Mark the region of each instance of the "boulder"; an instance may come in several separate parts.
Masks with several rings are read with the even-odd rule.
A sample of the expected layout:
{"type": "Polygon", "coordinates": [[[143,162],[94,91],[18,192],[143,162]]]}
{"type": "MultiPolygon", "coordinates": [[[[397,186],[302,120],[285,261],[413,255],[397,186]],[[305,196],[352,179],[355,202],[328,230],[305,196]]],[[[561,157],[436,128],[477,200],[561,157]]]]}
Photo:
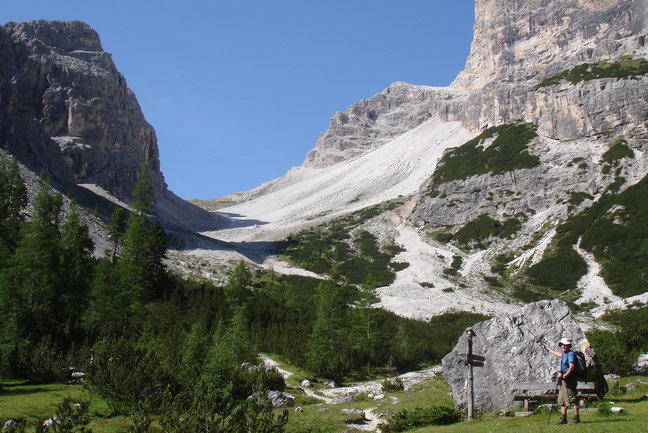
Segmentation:
{"type": "Polygon", "coordinates": [[[268,391],[268,397],[269,397],[273,407],[277,408],[281,408],[292,407],[296,398],[291,394],[279,391],[268,391]]]}
{"type": "Polygon", "coordinates": [[[354,395],[345,395],[347,396],[342,396],[335,399],[335,402],[339,404],[350,404],[355,402],[356,400],[356,396],[354,395]]]}
{"type": "Polygon", "coordinates": [[[16,421],[12,420],[7,420],[4,424],[2,429],[5,430],[13,430],[18,428],[18,424],[16,421]]]}
{"type": "Polygon", "coordinates": [[[639,356],[637,360],[637,366],[633,373],[639,375],[648,375],[648,353],[644,353],[640,355],[639,356]]]}
{"type": "Polygon", "coordinates": [[[621,377],[615,374],[606,374],[605,377],[606,381],[611,382],[619,381],[621,377]]]}
{"type": "MultiPolygon", "coordinates": [[[[514,314],[497,316],[487,321],[481,322],[472,327],[475,334],[473,338],[473,354],[486,358],[482,367],[473,367],[474,383],[475,409],[484,412],[507,409],[515,405],[513,388],[515,383],[524,382],[552,383],[552,376],[560,367],[560,359],[547,351],[546,346],[559,350],[557,343],[562,338],[569,338],[575,348],[586,337],[576,322],[566,303],[558,300],[541,301],[527,305],[514,314]]],[[[450,387],[452,397],[458,409],[466,410],[468,405],[468,368],[465,363],[468,346],[468,335],[464,333],[451,353],[443,358],[442,365],[450,387]]]]}

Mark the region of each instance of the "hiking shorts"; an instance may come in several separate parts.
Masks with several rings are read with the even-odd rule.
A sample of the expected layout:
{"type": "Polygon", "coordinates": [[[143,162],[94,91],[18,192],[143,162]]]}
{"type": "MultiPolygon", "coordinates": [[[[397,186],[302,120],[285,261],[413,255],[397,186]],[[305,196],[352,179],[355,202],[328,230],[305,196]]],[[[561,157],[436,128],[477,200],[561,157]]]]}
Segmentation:
{"type": "Polygon", "coordinates": [[[560,406],[572,406],[577,404],[577,380],[561,380],[560,390],[559,391],[557,404],[560,406]]]}

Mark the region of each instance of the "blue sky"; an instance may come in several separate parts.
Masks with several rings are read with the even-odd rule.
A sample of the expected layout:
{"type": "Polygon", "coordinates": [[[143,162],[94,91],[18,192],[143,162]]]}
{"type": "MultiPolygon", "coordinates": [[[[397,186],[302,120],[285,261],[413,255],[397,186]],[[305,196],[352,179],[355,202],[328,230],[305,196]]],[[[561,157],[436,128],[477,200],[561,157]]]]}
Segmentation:
{"type": "Polygon", "coordinates": [[[105,51],[112,53],[114,62],[136,95],[147,120],[156,129],[162,170],[170,189],[183,198],[216,198],[235,191],[247,190],[282,175],[293,166],[300,165],[335,112],[342,111],[355,102],[378,93],[396,81],[435,86],[447,86],[463,68],[469,51],[474,20],[474,0],[443,1],[439,0],[302,0],[176,1],[112,0],[6,1],[0,9],[0,23],[36,20],[81,20],[92,26],[99,34],[105,51]]]}

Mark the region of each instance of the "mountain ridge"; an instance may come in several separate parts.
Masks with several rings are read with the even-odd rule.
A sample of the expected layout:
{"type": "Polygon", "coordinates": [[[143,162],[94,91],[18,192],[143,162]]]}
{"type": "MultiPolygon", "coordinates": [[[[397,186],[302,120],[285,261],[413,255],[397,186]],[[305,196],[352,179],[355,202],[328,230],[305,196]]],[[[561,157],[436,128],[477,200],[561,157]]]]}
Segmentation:
{"type": "MultiPolygon", "coordinates": [[[[0,71],[3,123],[22,127],[0,130],[0,136],[13,142],[11,151],[29,167],[45,167],[64,184],[79,186],[126,201],[142,161],[152,162],[159,217],[170,226],[180,227],[176,249],[169,252],[168,266],[180,274],[223,281],[234,263],[242,259],[279,272],[329,278],[291,260],[281,244],[299,232],[316,231],[337,220],[387,202],[394,204],[348,228],[354,236],[363,232],[377,239],[379,249],[395,245],[401,250],[390,259],[401,264],[392,283],[376,288],[380,306],[402,315],[424,319],[443,312],[458,310],[502,313],[538,296],[559,297],[593,317],[601,313],[612,291],[596,268],[600,260],[595,246],[564,240],[564,225],[604,197],[631,191],[647,175],[648,123],[646,45],[648,4],[638,1],[477,0],[475,36],[465,68],[450,87],[442,88],[395,82],[383,91],[335,114],[302,165],[250,191],[237,193],[211,202],[193,202],[212,207],[210,214],[177,198],[166,187],[159,166],[154,133],[120,75],[84,24],[10,23],[0,30],[0,49],[14,62],[0,71]],[[573,288],[561,291],[544,286],[528,273],[530,268],[547,265],[557,252],[583,263],[588,271],[573,288]],[[60,49],[28,37],[39,27],[57,29],[71,27],[60,49]],[[130,138],[113,154],[115,139],[102,124],[123,124],[130,138]],[[454,167],[452,176],[440,175],[443,168],[454,167]],[[533,46],[542,37],[548,41],[536,51],[533,46]],[[45,67],[35,68],[33,59],[39,59],[45,67]],[[66,81],[72,73],[78,80],[66,81]]],[[[626,299],[648,302],[645,293],[626,299]]],[[[624,302],[623,297],[614,297],[612,306],[624,302]]],[[[347,250],[355,250],[352,237],[347,250]]]]}
{"type": "MultiPolygon", "coordinates": [[[[324,132],[301,166],[247,194],[238,194],[232,205],[217,211],[236,215],[230,227],[208,235],[240,242],[279,240],[293,231],[307,230],[346,212],[403,195],[417,203],[401,216],[383,215],[361,226],[376,236],[399,244],[406,250],[393,260],[411,262],[409,267],[398,272],[395,283],[377,289],[383,307],[404,315],[421,318],[456,309],[500,313],[523,301],[516,285],[527,284],[526,269],[542,260],[546,251],[552,250],[556,229],[613,187],[620,193],[638,183],[648,172],[645,155],[648,145],[646,123],[648,116],[644,102],[648,80],[644,73],[628,78],[606,76],[539,87],[544,80],[587,61],[593,62],[585,70],[627,64],[626,59],[646,58],[646,6],[640,2],[567,2],[540,1],[531,3],[512,1],[477,1],[475,38],[466,67],[449,88],[436,88],[397,82],[382,92],[333,115],[329,130],[324,132]],[[506,169],[501,173],[469,174],[466,178],[434,185],[433,176],[438,161],[453,148],[458,148],[489,128],[513,125],[521,121],[537,127],[537,137],[527,143],[515,144],[539,160],[534,167],[506,169]],[[419,139],[452,122],[460,126],[462,140],[429,145],[439,156],[427,163],[427,175],[416,191],[404,189],[393,195],[347,197],[354,188],[376,184],[370,174],[393,154],[421,143],[406,137],[430,127],[419,139]],[[538,31],[567,50],[554,61],[528,72],[516,59],[528,51],[538,34],[510,29],[534,22],[554,22],[563,11],[587,28],[565,28],[561,21],[538,31]],[[485,251],[437,241],[437,233],[454,236],[464,227],[473,227],[483,214],[496,225],[516,220],[519,227],[511,239],[488,235],[485,251]],[[500,36],[496,31],[489,49],[483,48],[484,33],[506,22],[509,54],[497,57],[504,66],[472,81],[472,71],[493,50],[500,36]],[[337,173],[341,186],[345,179],[358,179],[336,189],[337,205],[323,206],[324,200],[311,201],[311,209],[290,217],[290,211],[321,193],[320,172],[337,173]],[[623,137],[633,157],[620,160],[615,170],[611,170],[603,157],[617,137],[623,137]],[[504,277],[492,271],[500,255],[514,254],[504,265],[511,293],[498,287],[504,277]],[[590,36],[586,45],[569,40],[568,34],[581,32],[590,36]],[[456,276],[443,273],[451,267],[455,255],[463,260],[456,276]],[[515,13],[497,15],[493,12],[503,3],[515,13]],[[240,226],[247,217],[257,221],[252,231],[240,226]],[[605,32],[593,32],[590,28],[596,21],[605,32]],[[281,220],[284,229],[273,233],[273,225],[281,220]],[[570,55],[577,46],[584,48],[580,56],[570,55]],[[605,42],[609,33],[618,33],[614,40],[605,42]],[[531,21],[527,12],[536,10],[531,21]]],[[[590,283],[601,275],[590,271],[572,294],[561,295],[577,305],[596,299],[596,315],[600,315],[610,288],[590,283]]],[[[477,156],[483,153],[503,132],[496,129],[491,138],[476,141],[477,156]]],[[[540,56],[528,61],[545,61],[552,57],[540,56]]],[[[532,285],[529,294],[544,290],[532,285]]],[[[588,257],[589,269],[598,264],[588,257]]],[[[646,294],[632,300],[648,301],[646,294]]],[[[416,161],[401,158],[403,165],[416,161]]]]}

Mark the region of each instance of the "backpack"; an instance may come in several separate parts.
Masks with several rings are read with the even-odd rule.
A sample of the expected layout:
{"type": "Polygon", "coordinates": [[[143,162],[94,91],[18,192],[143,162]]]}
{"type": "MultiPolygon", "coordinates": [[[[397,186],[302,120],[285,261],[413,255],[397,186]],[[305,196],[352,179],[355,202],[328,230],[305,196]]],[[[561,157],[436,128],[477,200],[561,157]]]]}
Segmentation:
{"type": "Polygon", "coordinates": [[[587,363],[586,358],[584,353],[580,351],[574,351],[575,357],[575,369],[574,373],[579,380],[584,380],[587,384],[587,363]]]}

